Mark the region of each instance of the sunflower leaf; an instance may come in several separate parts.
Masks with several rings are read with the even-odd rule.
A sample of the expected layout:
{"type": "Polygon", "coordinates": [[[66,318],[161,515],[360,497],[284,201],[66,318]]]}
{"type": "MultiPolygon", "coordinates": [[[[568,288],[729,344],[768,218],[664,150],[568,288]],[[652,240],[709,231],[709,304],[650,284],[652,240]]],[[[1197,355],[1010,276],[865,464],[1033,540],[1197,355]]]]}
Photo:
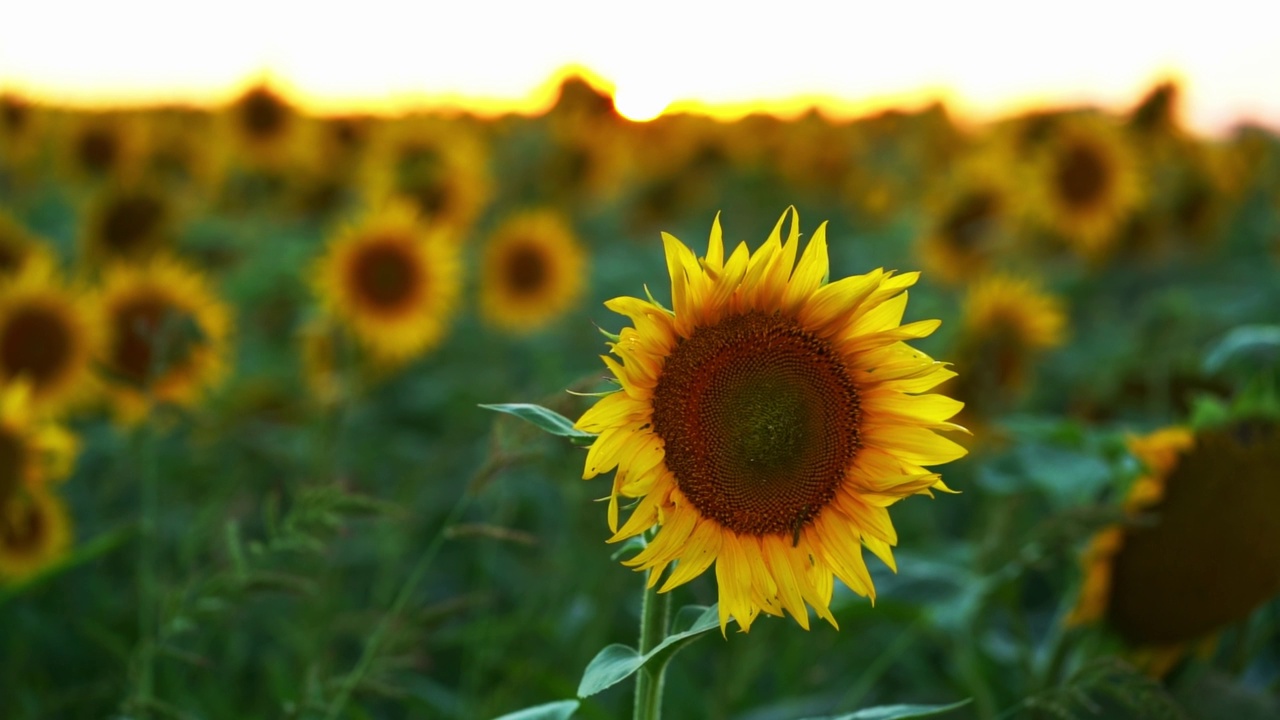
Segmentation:
{"type": "Polygon", "coordinates": [[[581,703],[577,700],[564,700],[544,704],[505,714],[494,720],[568,720],[576,711],[581,703]]]}
{"type": "Polygon", "coordinates": [[[578,696],[585,699],[626,679],[646,665],[653,665],[659,670],[680,650],[709,631],[719,629],[719,613],[716,604],[709,607],[697,606],[688,606],[678,611],[675,624],[676,629],[688,624],[687,628],[668,636],[650,652],[642,656],[636,649],[626,645],[614,644],[605,647],[589,664],[585,670],[578,689],[578,696]]]}
{"type": "Polygon", "coordinates": [[[936,716],[962,707],[970,703],[971,698],[958,702],[945,705],[886,705],[873,707],[842,715],[807,718],[804,720],[906,720],[936,716]]]}
{"type": "Polygon", "coordinates": [[[594,434],[584,432],[575,428],[573,422],[567,418],[547,408],[535,404],[515,403],[507,404],[480,404],[479,407],[490,410],[515,416],[533,424],[544,431],[554,435],[581,440],[588,440],[596,438],[594,434]]]}

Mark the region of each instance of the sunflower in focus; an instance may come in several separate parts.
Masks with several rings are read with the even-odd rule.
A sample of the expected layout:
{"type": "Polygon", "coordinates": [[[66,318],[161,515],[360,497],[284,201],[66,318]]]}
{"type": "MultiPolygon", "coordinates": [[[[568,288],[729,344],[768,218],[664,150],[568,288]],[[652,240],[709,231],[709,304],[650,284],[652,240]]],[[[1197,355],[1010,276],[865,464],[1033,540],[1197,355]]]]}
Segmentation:
{"type": "Polygon", "coordinates": [[[1084,580],[1077,604],[1068,621],[1073,624],[1102,623],[1128,645],[1134,661],[1156,677],[1167,673],[1189,650],[1210,641],[1218,631],[1245,619],[1253,610],[1280,594],[1280,522],[1274,510],[1280,506],[1280,483],[1275,482],[1274,468],[1280,465],[1280,426],[1271,421],[1237,420],[1222,427],[1194,431],[1184,428],[1170,428],[1130,440],[1130,450],[1144,467],[1144,474],[1134,483],[1124,504],[1125,515],[1134,522],[1105,529],[1093,539],[1083,558],[1084,580]]]}
{"type": "Polygon", "coordinates": [[[1107,119],[1094,115],[1082,114],[1059,118],[1052,124],[1049,137],[1036,160],[1033,183],[1034,209],[1044,227],[1062,238],[1082,257],[1092,260],[1101,259],[1109,252],[1125,223],[1143,200],[1143,182],[1135,155],[1118,128],[1107,119]]]}
{"type": "Polygon", "coordinates": [[[413,204],[424,223],[452,230],[451,237],[461,241],[488,200],[491,192],[486,150],[477,132],[460,122],[410,117],[378,126],[365,159],[363,175],[364,189],[369,206],[377,206],[392,201],[404,200],[413,204]]]}
{"type": "Polygon", "coordinates": [[[85,258],[95,268],[115,262],[137,262],[172,250],[177,211],[169,196],[156,185],[130,183],[113,185],[102,190],[92,200],[86,212],[81,233],[81,245],[85,258]]]}
{"type": "Polygon", "coordinates": [[[47,260],[29,264],[12,282],[0,286],[0,384],[23,380],[29,383],[32,402],[43,410],[57,410],[91,396],[95,386],[91,365],[101,343],[100,329],[95,320],[92,307],[82,294],[64,285],[47,260]]]}
{"type": "Polygon", "coordinates": [[[349,327],[362,346],[381,364],[394,366],[415,358],[438,345],[443,339],[458,298],[461,271],[458,245],[446,230],[425,225],[410,206],[394,203],[337,235],[313,270],[313,287],[326,311],[349,327]]]}
{"type": "Polygon", "coordinates": [[[63,502],[45,489],[16,492],[6,497],[0,495],[0,582],[20,582],[51,566],[63,557],[71,544],[71,520],[63,502]]]}
{"type": "Polygon", "coordinates": [[[169,258],[158,257],[141,264],[116,264],[107,269],[96,302],[100,326],[106,335],[99,358],[109,396],[119,420],[127,424],[141,420],[149,410],[152,401],[192,407],[226,372],[231,318],[229,308],[219,299],[203,275],[169,258]]]}
{"type": "Polygon", "coordinates": [[[76,437],[33,407],[30,384],[25,381],[0,383],[0,501],[26,491],[38,490],[48,484],[62,480],[69,474],[79,449],[76,437]]]}
{"type": "Polygon", "coordinates": [[[21,274],[25,267],[33,263],[40,262],[51,263],[53,257],[46,242],[30,232],[8,212],[0,208],[0,286],[9,279],[21,274]]]}
{"type": "Polygon", "coordinates": [[[956,374],[904,342],[929,335],[940,323],[934,320],[901,324],[909,288],[919,276],[879,270],[829,283],[824,223],[800,255],[798,215],[790,208],[755,254],[742,242],[726,259],[719,219],[712,226],[707,254],[700,259],[674,236],[663,235],[672,286],[671,310],[650,299],[619,297],[605,305],[633,321],[608,343],[615,358],[603,357],[622,389],[604,396],[575,423],[578,428],[598,435],[586,457],[584,478],[616,469],[607,517],[615,542],[658,528],[645,549],[625,564],[648,571],[651,587],[676,562],[659,591],[669,591],[715,566],[722,632],[731,617],[746,631],[760,612],[782,617],[784,611],[808,629],[808,606],[835,626],[830,609],[834,578],[874,600],[875,589],[862,555],[863,545],[893,569],[897,538],[887,508],[906,496],[948,489],[938,474],[924,468],[961,458],[966,450],[935,432],[962,429],[948,421],[962,404],[937,394],[921,394],[956,374]],[[639,500],[619,528],[619,496],[639,500]],[[788,213],[792,221],[784,242],[781,229],[788,213]]]}
{"type": "Polygon", "coordinates": [[[586,255],[565,219],[553,211],[531,211],[511,217],[494,234],[485,248],[481,281],[481,311],[490,322],[511,332],[531,332],[549,323],[573,305],[584,290],[586,255]]]}

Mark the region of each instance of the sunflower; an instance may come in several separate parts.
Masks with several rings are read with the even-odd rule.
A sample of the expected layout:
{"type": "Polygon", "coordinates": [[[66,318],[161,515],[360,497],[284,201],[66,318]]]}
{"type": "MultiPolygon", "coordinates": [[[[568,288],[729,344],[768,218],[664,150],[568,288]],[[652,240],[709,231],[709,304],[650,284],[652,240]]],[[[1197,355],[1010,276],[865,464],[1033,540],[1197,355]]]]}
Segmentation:
{"type": "Polygon", "coordinates": [[[57,562],[66,552],[71,543],[71,522],[63,502],[45,489],[14,493],[0,499],[0,582],[20,582],[57,562]]]}
{"type": "Polygon", "coordinates": [[[29,382],[19,381],[0,384],[0,501],[23,491],[38,489],[48,483],[63,480],[70,471],[78,450],[78,443],[74,435],[33,408],[29,382]]]}
{"type": "Polygon", "coordinates": [[[933,431],[962,429],[947,421],[962,405],[941,395],[921,394],[955,374],[903,342],[929,335],[940,323],[934,320],[900,324],[915,273],[898,275],[879,270],[829,283],[824,222],[797,261],[799,219],[793,207],[787,241],[780,240],[784,216],[754,255],[743,242],[726,259],[718,217],[712,227],[707,255],[699,259],[675,237],[663,235],[672,286],[672,310],[651,299],[615,298],[605,305],[634,321],[609,343],[618,360],[603,357],[622,389],[605,396],[578,420],[575,427],[598,435],[584,462],[586,479],[616,468],[608,514],[613,543],[658,528],[645,550],[625,563],[649,574],[651,587],[673,561],[678,563],[659,590],[669,591],[716,565],[722,632],[732,616],[746,632],[760,611],[780,617],[785,611],[808,628],[808,605],[835,626],[829,607],[835,576],[862,596],[876,593],[861,552],[863,545],[892,568],[896,536],[886,508],[906,496],[948,489],[937,474],[923,468],[963,457],[966,450],[933,431]],[[619,496],[640,499],[619,529],[619,496]]]}
{"type": "Polygon", "coordinates": [[[458,244],[450,239],[447,231],[425,225],[410,206],[392,204],[339,234],[313,269],[313,286],[327,312],[348,326],[377,362],[396,366],[433,348],[442,341],[460,289],[460,264],[458,244]]]}
{"type": "Polygon", "coordinates": [[[410,117],[378,126],[365,159],[363,175],[364,192],[369,205],[376,206],[394,200],[407,200],[413,204],[424,222],[451,229],[453,239],[462,240],[487,201],[491,192],[486,150],[478,134],[462,122],[410,117]]]}
{"type": "Polygon", "coordinates": [[[1179,137],[1182,133],[1181,112],[1181,91],[1177,83],[1165,80],[1154,85],[1132,110],[1129,114],[1127,124],[1131,131],[1141,136],[1154,139],[1179,137]]]}
{"type": "Polygon", "coordinates": [[[173,202],[158,186],[134,183],[113,185],[102,190],[93,198],[87,211],[81,233],[81,242],[85,259],[96,267],[119,261],[136,262],[171,250],[177,213],[173,202]]]}
{"type": "Polygon", "coordinates": [[[21,96],[7,92],[0,95],[0,167],[4,167],[11,171],[32,169],[41,148],[41,139],[46,111],[21,96]]]}
{"type": "Polygon", "coordinates": [[[1135,660],[1153,674],[1162,676],[1190,649],[1210,639],[1218,631],[1247,617],[1253,610],[1280,593],[1280,521],[1274,511],[1280,504],[1280,484],[1275,482],[1274,469],[1280,462],[1280,426],[1271,421],[1237,420],[1225,426],[1192,431],[1185,428],[1169,428],[1130,441],[1130,450],[1146,468],[1124,502],[1125,515],[1135,522],[1105,529],[1094,538],[1083,558],[1084,580],[1077,604],[1068,621],[1072,623],[1103,623],[1130,647],[1135,660]]]}
{"type": "Polygon", "coordinates": [[[24,379],[30,383],[32,399],[39,408],[55,410],[85,398],[92,392],[94,385],[92,366],[101,338],[91,305],[82,294],[63,284],[47,261],[32,262],[11,282],[0,287],[0,383],[24,379]]]}
{"type": "Polygon", "coordinates": [[[988,424],[991,419],[1009,410],[1023,394],[1031,380],[1038,360],[1043,353],[1062,344],[1067,331],[1067,319],[1063,301],[1030,279],[997,274],[979,279],[970,287],[964,303],[962,324],[954,352],[958,361],[970,371],[947,383],[942,390],[966,404],[957,421],[971,429],[987,445],[998,444],[1005,438],[988,424]]]}
{"type": "Polygon", "coordinates": [[[1106,255],[1129,217],[1139,206],[1143,198],[1143,183],[1135,155],[1118,128],[1106,118],[1088,114],[1060,117],[1051,125],[1050,136],[1036,161],[1033,190],[1037,197],[1034,203],[1041,224],[1063,239],[1083,257],[1094,261],[1106,255]]]}
{"type": "Polygon", "coordinates": [[[61,152],[60,164],[63,176],[77,181],[93,183],[133,178],[138,168],[142,138],[142,127],[137,116],[119,112],[96,112],[92,113],[78,113],[70,117],[66,137],[61,138],[57,144],[61,152]]]}
{"type": "Polygon", "coordinates": [[[52,262],[52,255],[46,243],[28,230],[4,209],[0,208],[0,284],[22,273],[25,267],[34,262],[52,262]]]}
{"type": "Polygon", "coordinates": [[[586,256],[565,219],[551,211],[529,211],[510,218],[494,233],[485,250],[481,281],[481,309],[486,318],[496,325],[513,332],[531,332],[549,323],[575,303],[583,292],[586,256]]]}
{"type": "Polygon", "coordinates": [[[949,283],[960,283],[987,269],[991,262],[1009,245],[1011,224],[1017,214],[1017,196],[1009,182],[1009,166],[995,152],[978,151],[966,162],[962,163],[934,199],[927,229],[918,242],[919,254],[927,269],[949,283]]]}
{"type": "Polygon", "coordinates": [[[1037,353],[1060,346],[1064,340],[1067,323],[1064,305],[1060,298],[1046,292],[1034,281],[1027,278],[998,274],[981,279],[970,286],[965,303],[960,354],[967,356],[972,367],[971,377],[981,373],[980,368],[990,371],[995,386],[1016,388],[1027,380],[1029,373],[1028,360],[1037,353]]]}
{"type": "Polygon", "coordinates": [[[153,400],[187,407],[196,404],[204,392],[224,375],[231,322],[229,309],[216,295],[203,275],[167,258],[158,257],[142,264],[120,264],[108,267],[96,303],[100,325],[106,335],[99,361],[108,384],[108,393],[119,419],[127,424],[143,419],[153,400]]]}
{"type": "Polygon", "coordinates": [[[239,159],[251,169],[262,170],[278,169],[292,161],[302,144],[299,131],[302,124],[299,115],[284,95],[266,83],[259,83],[248,88],[225,109],[224,121],[239,151],[239,159]]]}
{"type": "Polygon", "coordinates": [[[213,116],[204,112],[183,108],[172,108],[153,112],[146,117],[143,159],[143,172],[147,181],[174,192],[178,190],[201,197],[211,196],[224,177],[227,157],[220,143],[209,141],[217,129],[213,116]]]}

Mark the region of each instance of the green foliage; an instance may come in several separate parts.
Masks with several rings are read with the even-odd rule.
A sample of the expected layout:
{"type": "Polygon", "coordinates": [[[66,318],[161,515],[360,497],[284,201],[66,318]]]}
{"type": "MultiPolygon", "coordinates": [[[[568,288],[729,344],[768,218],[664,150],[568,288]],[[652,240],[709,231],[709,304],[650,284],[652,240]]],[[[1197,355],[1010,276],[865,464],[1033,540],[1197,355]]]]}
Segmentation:
{"type": "Polygon", "coordinates": [[[869,708],[843,715],[806,718],[805,720],[907,720],[938,716],[968,705],[971,701],[966,700],[944,705],[888,705],[869,708]]]}
{"type": "Polygon", "coordinates": [[[533,404],[481,404],[480,407],[502,413],[513,415],[529,422],[546,432],[553,435],[566,437],[578,444],[590,444],[596,435],[577,430],[571,420],[547,408],[533,404]]]}
{"type": "Polygon", "coordinates": [[[710,607],[688,606],[678,611],[670,634],[651,651],[642,655],[634,648],[626,645],[614,644],[607,646],[592,659],[583,674],[577,690],[578,697],[585,698],[594,695],[630,677],[643,667],[652,666],[657,674],[668,663],[676,653],[706,633],[719,628],[719,607],[714,605],[710,607]]]}
{"type": "Polygon", "coordinates": [[[504,715],[494,720],[568,720],[578,708],[580,704],[578,700],[565,700],[544,704],[504,715]]]}

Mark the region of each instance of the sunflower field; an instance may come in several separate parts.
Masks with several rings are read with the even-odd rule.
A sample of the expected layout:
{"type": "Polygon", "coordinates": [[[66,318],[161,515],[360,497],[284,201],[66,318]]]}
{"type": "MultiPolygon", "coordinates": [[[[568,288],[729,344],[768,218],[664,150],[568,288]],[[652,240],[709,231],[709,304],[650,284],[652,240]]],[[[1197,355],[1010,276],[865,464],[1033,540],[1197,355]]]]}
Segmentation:
{"type": "Polygon", "coordinates": [[[978,123],[955,118],[939,103],[853,119],[755,114],[730,122],[682,113],[631,123],[590,82],[570,77],[544,115],[314,116],[264,82],[224,107],[69,109],[0,94],[0,718],[336,718],[832,720],[1074,718],[1280,718],[1280,136],[1258,125],[1207,138],[1185,127],[1176,83],[1161,83],[1126,108],[1053,107],[978,123]]]}

